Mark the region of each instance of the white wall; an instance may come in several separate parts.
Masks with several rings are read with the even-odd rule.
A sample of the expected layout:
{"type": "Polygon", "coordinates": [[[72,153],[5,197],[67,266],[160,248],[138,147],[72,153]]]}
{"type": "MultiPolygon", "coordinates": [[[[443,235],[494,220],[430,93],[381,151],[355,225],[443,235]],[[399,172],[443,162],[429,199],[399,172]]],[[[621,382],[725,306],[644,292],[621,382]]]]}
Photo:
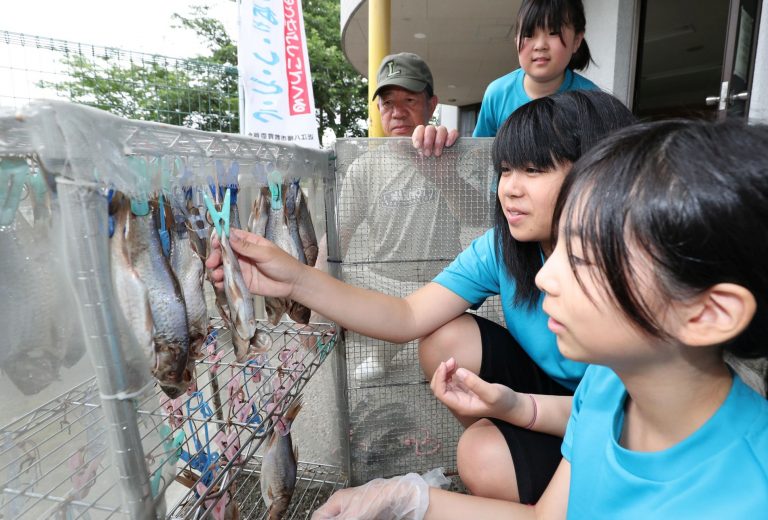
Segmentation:
{"type": "Polygon", "coordinates": [[[436,112],[439,116],[438,120],[439,124],[451,129],[459,128],[459,108],[455,106],[439,104],[436,112]]]}
{"type": "Polygon", "coordinates": [[[754,74],[750,100],[749,123],[759,123],[768,124],[768,65],[768,24],[768,1],[763,1],[762,12],[760,21],[754,74]]]}
{"type": "Polygon", "coordinates": [[[603,89],[613,94],[629,106],[633,95],[633,80],[635,71],[637,40],[639,25],[639,0],[584,0],[586,19],[586,37],[594,62],[583,74],[603,89]]]}

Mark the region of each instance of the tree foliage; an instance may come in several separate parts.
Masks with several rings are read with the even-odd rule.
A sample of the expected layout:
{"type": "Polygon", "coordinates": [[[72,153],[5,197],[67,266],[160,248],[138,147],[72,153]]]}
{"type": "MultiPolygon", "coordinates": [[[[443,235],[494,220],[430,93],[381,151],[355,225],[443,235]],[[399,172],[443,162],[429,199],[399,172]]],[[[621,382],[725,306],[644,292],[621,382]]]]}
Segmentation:
{"type": "MultiPolygon", "coordinates": [[[[154,121],[212,131],[238,132],[239,128],[237,46],[226,30],[222,22],[209,16],[209,6],[192,6],[188,15],[174,14],[175,28],[194,31],[207,47],[210,54],[185,60],[137,54],[109,49],[102,53],[67,53],[62,61],[68,70],[68,79],[56,82],[42,81],[40,87],[54,89],[61,95],[73,101],[98,107],[124,117],[154,121]]],[[[367,117],[367,82],[347,62],[341,50],[338,0],[303,0],[306,37],[320,139],[327,127],[337,136],[363,136],[367,128],[360,125],[367,117]]]]}

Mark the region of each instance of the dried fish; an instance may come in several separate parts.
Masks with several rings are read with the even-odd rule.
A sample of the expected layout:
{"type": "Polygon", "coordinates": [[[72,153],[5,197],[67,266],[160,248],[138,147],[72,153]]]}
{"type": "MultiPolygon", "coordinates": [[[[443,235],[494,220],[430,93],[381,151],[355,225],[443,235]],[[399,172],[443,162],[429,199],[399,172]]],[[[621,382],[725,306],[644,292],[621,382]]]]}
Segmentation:
{"type": "Polygon", "coordinates": [[[267,513],[270,520],[281,519],[287,510],[295,488],[298,456],[298,450],[292,444],[290,430],[291,426],[302,406],[302,397],[300,394],[281,420],[277,422],[268,442],[262,461],[260,485],[263,499],[267,508],[267,513]]]}
{"type": "MultiPolygon", "coordinates": [[[[306,265],[314,266],[317,258],[318,247],[316,236],[308,208],[297,179],[291,183],[279,185],[279,189],[265,187],[261,188],[259,196],[255,202],[249,220],[249,230],[268,239],[306,265]]],[[[307,324],[310,318],[311,310],[299,303],[286,298],[265,297],[265,306],[270,323],[277,324],[283,315],[287,313],[295,322],[307,324]]]]}
{"type": "MultiPolygon", "coordinates": [[[[61,221],[58,217],[52,194],[43,186],[32,187],[33,177],[40,174],[32,172],[28,177],[14,177],[15,182],[31,181],[19,190],[27,194],[7,211],[8,222],[0,227],[0,283],[3,295],[0,299],[0,329],[4,332],[0,347],[0,367],[17,388],[26,395],[36,394],[58,379],[61,368],[74,366],[82,357],[85,351],[76,308],[71,305],[71,290],[64,273],[60,255],[55,254],[61,235],[61,221]]],[[[20,169],[30,167],[25,163],[18,165],[20,169]]]]}
{"type": "Polygon", "coordinates": [[[153,202],[151,214],[143,216],[131,215],[128,230],[128,240],[132,262],[141,279],[147,287],[154,325],[154,336],[156,359],[153,374],[166,394],[172,399],[177,397],[187,390],[193,378],[193,374],[188,365],[190,347],[186,309],[181,288],[164,254],[156,224],[159,219],[158,205],[153,202]]]}
{"type": "Polygon", "coordinates": [[[190,356],[194,359],[200,359],[202,355],[201,348],[208,334],[209,318],[203,289],[204,269],[202,260],[194,251],[190,235],[181,215],[180,214],[181,224],[175,226],[171,236],[169,261],[172,269],[180,285],[184,299],[189,330],[190,346],[190,356]]]}
{"type": "MultiPolygon", "coordinates": [[[[299,185],[298,178],[289,185],[286,200],[285,211],[290,235],[296,246],[299,261],[307,265],[314,266],[317,258],[318,247],[316,236],[304,195],[299,185]]],[[[311,310],[298,302],[292,301],[288,310],[289,317],[299,323],[306,324],[310,321],[311,310]]]]}
{"type": "Polygon", "coordinates": [[[154,326],[147,288],[132,264],[127,239],[130,209],[130,205],[128,200],[116,195],[112,200],[121,199],[116,202],[117,208],[115,212],[115,228],[110,241],[110,253],[112,280],[118,305],[140,349],[146,356],[150,366],[155,366],[156,361],[155,356],[153,333],[154,326]]]}

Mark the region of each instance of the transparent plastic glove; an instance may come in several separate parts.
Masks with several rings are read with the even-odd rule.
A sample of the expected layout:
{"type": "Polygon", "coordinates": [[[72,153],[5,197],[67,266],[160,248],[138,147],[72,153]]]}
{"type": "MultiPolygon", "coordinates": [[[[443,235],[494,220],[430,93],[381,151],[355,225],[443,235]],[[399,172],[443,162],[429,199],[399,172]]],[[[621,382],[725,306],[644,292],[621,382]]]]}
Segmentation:
{"type": "Polygon", "coordinates": [[[440,467],[431,470],[421,475],[424,480],[426,481],[429,486],[446,490],[450,488],[451,482],[444,474],[446,468],[440,467]]]}
{"type": "Polygon", "coordinates": [[[411,473],[387,479],[375,479],[359,487],[340,490],[332,495],[328,501],[313,514],[312,520],[324,520],[328,519],[347,520],[422,520],[427,510],[429,502],[429,485],[421,476],[415,473],[411,473]]]}

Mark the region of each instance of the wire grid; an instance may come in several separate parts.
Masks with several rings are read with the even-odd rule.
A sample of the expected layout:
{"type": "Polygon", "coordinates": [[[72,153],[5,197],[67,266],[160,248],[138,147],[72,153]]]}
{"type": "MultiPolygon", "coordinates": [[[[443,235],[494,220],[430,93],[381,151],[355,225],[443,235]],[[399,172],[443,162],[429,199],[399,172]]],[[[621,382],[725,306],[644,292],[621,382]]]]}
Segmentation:
{"type": "MultiPolygon", "coordinates": [[[[332,350],[337,336],[329,323],[300,326],[283,322],[274,327],[259,321],[259,333],[268,335],[273,343],[268,353],[243,363],[235,363],[230,333],[216,321],[205,349],[206,356],[196,363],[196,385],[183,397],[170,401],[157,387],[136,402],[152,489],[159,511],[166,510],[167,518],[191,518],[216,517],[214,509],[237,503],[241,518],[263,518],[266,513],[261,499],[259,479],[260,457],[254,456],[273,430],[273,422],[284,413],[332,350]],[[165,489],[166,497],[176,496],[175,504],[165,510],[161,492],[165,489]]],[[[121,508],[121,495],[109,464],[108,445],[96,380],[91,378],[1,429],[0,474],[9,477],[3,484],[1,509],[5,518],[124,518],[128,513],[121,508]]],[[[338,467],[303,462],[298,465],[297,488],[288,518],[306,518],[335,490],[347,485],[338,467]]]]}
{"type": "Polygon", "coordinates": [[[124,117],[159,122],[210,131],[239,132],[238,72],[236,66],[226,66],[199,59],[181,59],[7,31],[0,31],[0,105],[15,107],[23,106],[34,99],[63,98],[102,109],[124,117]],[[86,81],[103,84],[101,91],[81,92],[77,89],[86,81]]]}
{"type": "MultiPolygon", "coordinates": [[[[218,517],[218,508],[243,502],[242,518],[261,515],[258,473],[253,457],[273,429],[272,419],[281,416],[310,380],[337,341],[330,323],[314,323],[306,328],[283,322],[276,327],[259,322],[260,333],[270,337],[273,346],[269,353],[244,364],[235,363],[229,333],[216,321],[203,359],[197,361],[195,385],[185,397],[171,401],[154,388],[136,402],[136,426],[141,438],[135,449],[136,467],[146,468],[150,489],[136,495],[153,497],[160,517],[179,518],[218,517]]],[[[86,381],[40,407],[40,400],[21,400],[32,410],[3,429],[0,476],[3,491],[0,504],[5,518],[59,517],[76,518],[128,517],[131,511],[122,506],[125,479],[111,462],[112,429],[108,429],[96,379],[89,376],[86,381]]],[[[0,118],[0,156],[34,174],[42,167],[35,146],[45,136],[46,165],[55,166],[81,160],[73,171],[88,171],[90,156],[80,149],[58,156],[58,145],[73,138],[59,124],[53,125],[61,134],[41,134],[42,120],[55,114],[72,122],[85,121],[84,128],[109,127],[111,140],[103,142],[126,153],[143,154],[158,161],[183,156],[196,171],[192,180],[206,177],[220,159],[230,159],[251,168],[274,162],[290,166],[292,175],[307,177],[317,228],[324,230],[324,191],[319,178],[327,175],[329,154],[237,136],[127,120],[77,106],[50,103],[19,118],[9,113],[0,118]]],[[[303,517],[295,511],[313,511],[318,504],[305,502],[324,499],[332,490],[347,484],[337,466],[301,463],[301,487],[291,507],[295,518],[303,517]],[[318,468],[318,476],[308,473],[318,468]]],[[[34,241],[49,249],[32,257],[58,257],[50,251],[58,228],[45,226],[48,240],[34,241]]],[[[241,178],[241,199],[245,199],[260,180],[255,173],[241,178]]],[[[44,381],[57,375],[38,366],[33,372],[44,381]]],[[[22,293],[20,302],[6,301],[8,305],[27,303],[39,306],[40,302],[22,293]]],[[[27,206],[31,199],[22,194],[19,214],[35,212],[27,206]]],[[[47,315],[38,323],[42,330],[48,324],[47,315]]],[[[132,453],[117,453],[122,459],[131,458],[132,453]]],[[[25,277],[28,285],[41,277],[25,277]]],[[[54,340],[47,348],[62,349],[54,340]]],[[[39,269],[51,268],[45,262],[39,269]]],[[[89,363],[85,371],[93,373],[89,363]]]]}
{"type": "MultiPolygon", "coordinates": [[[[403,297],[429,282],[478,236],[492,226],[491,216],[495,195],[495,177],[490,160],[491,139],[462,139],[439,158],[424,158],[413,149],[410,140],[388,139],[341,139],[336,142],[338,255],[341,278],[352,284],[403,297]]],[[[345,346],[350,445],[349,475],[351,484],[359,484],[373,478],[444,467],[449,475],[456,472],[456,445],[462,429],[453,416],[433,396],[419,366],[417,341],[398,345],[345,331],[345,346]],[[376,360],[385,371],[374,370],[370,360],[376,360]]],[[[477,313],[503,324],[498,296],[485,301],[477,313]]]]}

